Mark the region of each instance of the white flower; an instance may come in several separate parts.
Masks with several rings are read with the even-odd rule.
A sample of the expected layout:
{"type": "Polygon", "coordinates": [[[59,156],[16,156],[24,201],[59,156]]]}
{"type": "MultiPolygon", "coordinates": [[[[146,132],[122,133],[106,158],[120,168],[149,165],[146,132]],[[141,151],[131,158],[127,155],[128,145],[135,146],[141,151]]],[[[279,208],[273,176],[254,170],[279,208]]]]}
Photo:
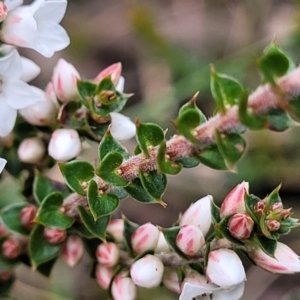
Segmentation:
{"type": "Polygon", "coordinates": [[[50,1],[42,0],[36,0],[29,5],[19,6],[21,1],[13,1],[13,2],[6,0],[5,3],[8,9],[8,14],[2,25],[1,40],[8,44],[22,47],[34,49],[45,57],[49,57],[53,56],[54,52],[61,50],[68,46],[70,41],[66,31],[57,23],[60,23],[65,13],[67,5],[67,0],[54,0],[50,1]]]}
{"type": "Polygon", "coordinates": [[[136,131],[136,127],[134,123],[126,116],[122,114],[114,112],[113,112],[111,113],[110,114],[111,118],[111,122],[110,131],[113,137],[118,141],[127,140],[135,136],[136,131]]]}
{"type": "Polygon", "coordinates": [[[5,159],[1,158],[0,159],[0,174],[1,174],[7,162],[5,159]]]}
{"type": "Polygon", "coordinates": [[[40,97],[34,92],[31,86],[20,80],[23,72],[20,57],[16,50],[14,50],[0,59],[0,136],[3,137],[7,136],[12,130],[14,126],[17,115],[17,109],[23,109],[36,103],[40,101],[40,97]]]}

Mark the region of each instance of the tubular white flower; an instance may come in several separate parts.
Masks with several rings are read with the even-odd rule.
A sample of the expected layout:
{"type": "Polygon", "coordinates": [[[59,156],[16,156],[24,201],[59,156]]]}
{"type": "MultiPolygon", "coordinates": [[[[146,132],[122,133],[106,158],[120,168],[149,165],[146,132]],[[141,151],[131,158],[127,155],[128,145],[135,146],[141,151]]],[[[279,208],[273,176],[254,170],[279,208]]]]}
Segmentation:
{"type": "Polygon", "coordinates": [[[8,161],[2,158],[0,158],[0,174],[1,174],[7,162],[8,161]]]}
{"type": "Polygon", "coordinates": [[[66,161],[77,156],[81,151],[81,143],[80,138],[76,130],[72,129],[58,129],[53,132],[53,133],[49,143],[48,148],[49,155],[58,161],[66,161]]]}
{"type": "Polygon", "coordinates": [[[77,100],[78,96],[77,84],[77,80],[80,79],[80,75],[73,65],[69,63],[63,59],[59,59],[58,62],[54,68],[52,80],[54,89],[59,100],[63,102],[68,102],[73,100],[77,100]]]}
{"type": "Polygon", "coordinates": [[[12,130],[14,126],[17,115],[17,110],[22,109],[35,104],[40,101],[40,97],[34,91],[31,86],[20,80],[22,73],[22,65],[19,54],[14,50],[6,56],[0,58],[0,136],[3,137],[7,136],[12,130]]]}
{"type": "Polygon", "coordinates": [[[30,137],[32,138],[27,138],[22,141],[18,149],[18,156],[20,160],[22,162],[34,164],[40,161],[43,157],[46,151],[45,146],[41,139],[37,137],[30,137]]]}
{"type": "Polygon", "coordinates": [[[136,261],[131,265],[130,272],[131,277],[134,283],[139,286],[147,288],[152,288],[157,286],[161,283],[163,275],[164,270],[164,266],[160,259],[153,255],[149,254],[136,261]]]}
{"type": "MultiPolygon", "coordinates": [[[[1,40],[8,44],[22,47],[34,49],[45,57],[49,57],[53,56],[54,52],[62,50],[69,45],[70,41],[66,31],[59,24],[65,13],[67,5],[67,0],[61,0],[49,1],[43,0],[36,0],[29,5],[25,5],[20,7],[16,7],[17,3],[8,6],[9,13],[3,23],[2,28],[1,40]]],[[[8,4],[10,1],[6,0],[4,4],[8,4]]]]}
{"type": "Polygon", "coordinates": [[[135,136],[136,132],[136,127],[134,123],[126,116],[122,114],[114,112],[113,112],[111,113],[110,114],[111,118],[111,122],[110,131],[112,135],[115,139],[119,141],[126,140],[130,139],[135,136]]]}
{"type": "Polygon", "coordinates": [[[190,205],[190,206],[183,214],[180,220],[180,226],[186,225],[190,225],[199,226],[203,234],[206,235],[210,228],[212,220],[211,219],[211,203],[213,199],[212,195],[207,195],[194,203],[190,205]]]}

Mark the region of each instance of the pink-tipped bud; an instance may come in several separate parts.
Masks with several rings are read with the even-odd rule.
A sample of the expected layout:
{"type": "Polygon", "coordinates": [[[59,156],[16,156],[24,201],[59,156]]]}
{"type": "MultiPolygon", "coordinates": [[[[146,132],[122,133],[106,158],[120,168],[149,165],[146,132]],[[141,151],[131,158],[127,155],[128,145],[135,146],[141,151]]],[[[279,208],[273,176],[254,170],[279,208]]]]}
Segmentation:
{"type": "Polygon", "coordinates": [[[2,252],[3,256],[9,259],[13,259],[17,257],[21,254],[22,250],[22,245],[20,241],[14,238],[9,238],[5,240],[2,245],[2,252]]]}
{"type": "Polygon", "coordinates": [[[114,300],[134,300],[136,297],[137,293],[137,289],[132,279],[123,274],[118,274],[114,279],[112,284],[111,291],[114,300]]]}
{"type": "Polygon", "coordinates": [[[233,237],[237,239],[243,240],[249,238],[251,234],[253,229],[254,223],[250,216],[245,213],[237,213],[230,218],[228,222],[228,229],[233,237]]]}
{"type": "Polygon", "coordinates": [[[77,156],[81,151],[81,143],[80,138],[76,130],[72,129],[58,129],[53,132],[53,133],[50,140],[48,148],[49,155],[58,161],[66,161],[71,159],[77,156]]]}
{"type": "Polygon", "coordinates": [[[184,253],[189,256],[192,256],[199,252],[200,249],[204,246],[205,242],[204,236],[202,232],[199,228],[199,227],[192,225],[186,225],[181,227],[177,235],[176,240],[176,244],[179,249],[184,253]]]}
{"type": "Polygon", "coordinates": [[[270,211],[274,212],[275,211],[281,211],[283,208],[283,204],[280,202],[276,202],[278,203],[275,203],[271,206],[270,211]]]}
{"type": "Polygon", "coordinates": [[[99,263],[98,265],[97,263],[95,274],[98,285],[104,289],[108,289],[111,281],[113,277],[114,272],[112,268],[104,266],[99,263]]]}
{"type": "Polygon", "coordinates": [[[122,219],[112,219],[108,224],[107,229],[106,227],[106,232],[112,236],[114,238],[115,242],[117,242],[119,243],[123,241],[124,222],[124,220],[122,219]]]}
{"type": "Polygon", "coordinates": [[[22,141],[18,149],[18,156],[20,160],[22,162],[34,164],[40,162],[40,161],[43,157],[45,153],[45,146],[41,139],[37,137],[30,137],[32,138],[27,138],[22,141]]]}
{"type": "Polygon", "coordinates": [[[209,253],[207,267],[206,271],[206,275],[210,282],[218,285],[223,288],[227,289],[244,281],[246,277],[244,268],[242,263],[240,259],[236,253],[232,250],[228,249],[219,249],[213,251],[209,253]]]}
{"type": "Polygon", "coordinates": [[[59,244],[63,242],[66,238],[67,234],[66,235],[66,230],[62,229],[53,228],[49,227],[45,227],[44,230],[44,236],[47,241],[52,244],[59,244]]]}
{"type": "Polygon", "coordinates": [[[106,242],[108,243],[103,243],[99,245],[96,251],[96,257],[99,263],[100,263],[105,266],[110,267],[111,267],[115,266],[118,262],[120,254],[119,248],[116,243],[110,242],[106,242]]]}
{"type": "Polygon", "coordinates": [[[94,80],[97,84],[98,83],[108,76],[111,76],[111,80],[115,85],[118,83],[122,70],[122,65],[120,62],[111,65],[106,68],[99,73],[94,80]]]}
{"type": "Polygon", "coordinates": [[[0,223],[0,238],[7,237],[9,235],[9,231],[7,230],[5,226],[0,223]]]}
{"type": "Polygon", "coordinates": [[[212,222],[211,215],[211,204],[214,198],[210,195],[207,196],[202,198],[190,205],[190,206],[183,214],[180,220],[180,226],[187,225],[191,225],[200,226],[200,228],[204,235],[206,235],[210,228],[212,222]]]}
{"type": "Polygon", "coordinates": [[[279,230],[281,225],[280,222],[279,222],[275,220],[266,220],[266,225],[268,229],[272,232],[278,231],[279,230]]]}
{"type": "Polygon", "coordinates": [[[260,200],[262,201],[259,201],[255,204],[254,209],[255,214],[259,216],[261,216],[265,213],[266,207],[265,203],[263,202],[265,201],[260,200]]]}
{"type": "Polygon", "coordinates": [[[5,3],[1,1],[0,4],[0,22],[3,22],[6,18],[8,13],[7,8],[8,7],[4,4],[5,3]]]}
{"type": "Polygon", "coordinates": [[[164,236],[163,232],[160,231],[159,233],[159,237],[157,245],[155,249],[156,254],[157,253],[166,252],[170,251],[170,247],[164,236]]]}
{"type": "Polygon", "coordinates": [[[245,195],[248,194],[249,188],[249,183],[244,181],[243,182],[237,185],[225,198],[221,206],[220,210],[220,214],[221,218],[222,218],[230,214],[238,213],[241,212],[245,212],[245,208],[244,199],[245,195]]]}
{"type": "Polygon", "coordinates": [[[65,262],[71,267],[73,267],[80,261],[84,254],[84,246],[82,240],[79,236],[73,235],[69,236],[68,236],[64,245],[62,252],[62,257],[65,262]]]}
{"type": "Polygon", "coordinates": [[[69,63],[63,59],[59,59],[57,64],[54,68],[52,80],[54,89],[60,101],[65,102],[65,103],[73,100],[77,100],[78,96],[77,84],[77,80],[80,79],[80,75],[73,65],[69,63]]]}
{"type": "Polygon", "coordinates": [[[277,242],[276,251],[275,249],[274,258],[268,255],[258,247],[253,248],[249,248],[248,253],[249,257],[254,261],[256,265],[270,272],[280,274],[292,274],[300,271],[300,263],[299,256],[289,247],[281,242],[277,242]]]}
{"type": "Polygon", "coordinates": [[[176,293],[180,294],[181,289],[178,275],[177,271],[175,268],[165,267],[162,281],[164,286],[170,290],[176,293]]]}
{"type": "Polygon", "coordinates": [[[148,254],[140,259],[133,263],[130,269],[130,274],[133,281],[136,285],[147,288],[152,288],[157,286],[161,283],[163,275],[164,270],[164,266],[161,260],[157,257],[153,255],[148,254]]]}
{"type": "Polygon", "coordinates": [[[33,228],[34,224],[34,219],[36,215],[37,209],[34,205],[27,205],[21,210],[20,215],[20,221],[23,226],[30,230],[33,228]]]}
{"type": "Polygon", "coordinates": [[[153,250],[156,248],[158,241],[159,236],[159,232],[160,232],[158,228],[149,222],[145,224],[144,224],[136,229],[133,233],[131,237],[131,242],[133,250],[137,253],[141,253],[147,250],[153,250]]]}
{"type": "Polygon", "coordinates": [[[5,282],[3,281],[7,281],[13,277],[13,273],[14,274],[12,270],[9,270],[5,271],[0,271],[0,281],[5,282]]]}

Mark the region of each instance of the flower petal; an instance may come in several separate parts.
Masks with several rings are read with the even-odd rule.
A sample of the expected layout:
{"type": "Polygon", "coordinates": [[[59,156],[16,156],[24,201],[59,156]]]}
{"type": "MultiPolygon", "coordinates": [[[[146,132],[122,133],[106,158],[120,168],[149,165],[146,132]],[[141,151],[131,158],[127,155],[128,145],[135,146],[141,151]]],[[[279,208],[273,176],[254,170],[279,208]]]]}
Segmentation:
{"type": "Polygon", "coordinates": [[[0,159],[0,175],[3,170],[7,162],[5,159],[1,158],[0,159]]]}
{"type": "Polygon", "coordinates": [[[111,120],[111,124],[110,131],[113,137],[118,141],[125,140],[129,139],[135,136],[136,131],[136,127],[134,123],[127,117],[119,113],[113,112],[111,114],[110,112],[111,120]]]}
{"type": "Polygon", "coordinates": [[[23,0],[5,0],[4,2],[7,7],[8,11],[10,11],[22,5],[23,4],[23,0]]]}
{"type": "Polygon", "coordinates": [[[116,88],[117,91],[122,93],[124,91],[125,79],[123,76],[120,76],[120,77],[117,84],[115,88],[116,88]]]}
{"type": "Polygon", "coordinates": [[[220,288],[221,289],[216,289],[213,293],[213,300],[237,300],[241,299],[244,293],[244,288],[245,284],[246,283],[242,282],[241,283],[228,290],[220,288]]]}
{"type": "Polygon", "coordinates": [[[179,300],[190,300],[198,296],[203,295],[205,296],[201,297],[201,299],[209,300],[211,299],[209,295],[212,293],[212,290],[208,288],[206,288],[202,286],[198,286],[194,284],[189,283],[185,283],[183,287],[183,289],[179,298],[179,300]],[[207,295],[204,294],[209,294],[207,295]]]}
{"type": "Polygon", "coordinates": [[[13,50],[12,52],[0,58],[0,74],[5,77],[16,79],[20,78],[22,74],[22,66],[19,54],[16,50],[13,50]]]}
{"type": "Polygon", "coordinates": [[[35,19],[39,22],[41,22],[45,20],[51,20],[51,21],[56,23],[60,23],[65,14],[67,6],[67,1],[65,0],[54,0],[50,1],[45,1],[45,4],[40,7],[38,11],[34,14],[35,19]]]}
{"type": "Polygon", "coordinates": [[[1,94],[0,95],[0,137],[6,137],[13,129],[17,115],[17,111],[9,106],[8,106],[6,102],[3,98],[1,94]]]}
{"type": "Polygon", "coordinates": [[[37,77],[40,73],[41,69],[40,68],[36,63],[29,59],[25,57],[21,57],[22,69],[23,73],[20,79],[23,81],[28,82],[32,80],[37,77]]]}

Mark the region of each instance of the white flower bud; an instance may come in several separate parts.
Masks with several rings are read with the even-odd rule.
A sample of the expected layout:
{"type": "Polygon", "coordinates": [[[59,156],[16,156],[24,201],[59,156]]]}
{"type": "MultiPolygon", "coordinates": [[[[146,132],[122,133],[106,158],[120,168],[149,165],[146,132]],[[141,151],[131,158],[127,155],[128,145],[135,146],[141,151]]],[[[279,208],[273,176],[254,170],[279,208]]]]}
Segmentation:
{"type": "Polygon", "coordinates": [[[48,148],[49,155],[58,161],[66,161],[78,156],[81,151],[81,143],[80,138],[76,130],[72,129],[58,129],[54,131],[52,135],[49,143],[48,148]]]}
{"type": "Polygon", "coordinates": [[[180,220],[180,226],[187,225],[191,225],[200,226],[200,228],[205,237],[210,228],[212,220],[211,219],[211,203],[213,199],[211,195],[207,196],[202,198],[190,205],[190,206],[183,214],[180,220]]]}
{"type": "Polygon", "coordinates": [[[169,244],[167,242],[164,236],[163,232],[160,231],[159,233],[159,237],[157,245],[155,249],[155,251],[156,253],[167,252],[170,250],[169,244]]]}
{"type": "Polygon", "coordinates": [[[111,220],[110,220],[106,229],[106,232],[112,236],[114,238],[115,242],[119,242],[119,243],[123,241],[124,219],[113,219],[111,220]]]}
{"type": "Polygon", "coordinates": [[[170,290],[176,293],[180,294],[181,289],[179,279],[178,274],[175,268],[167,267],[165,267],[162,281],[164,286],[170,290]]]}
{"type": "Polygon", "coordinates": [[[111,120],[111,124],[110,131],[112,135],[115,139],[119,141],[126,140],[130,139],[135,136],[136,132],[136,127],[134,123],[126,116],[122,114],[114,112],[112,112],[111,114],[110,112],[111,120]]]}
{"type": "Polygon", "coordinates": [[[101,288],[102,287],[104,289],[108,289],[114,273],[112,268],[104,266],[99,263],[96,267],[96,271],[95,273],[97,282],[101,288]]]}
{"type": "Polygon", "coordinates": [[[134,262],[130,269],[130,274],[133,281],[136,285],[147,288],[152,288],[157,286],[161,283],[163,275],[164,270],[164,266],[160,259],[153,255],[149,254],[134,262]]]}
{"type": "Polygon", "coordinates": [[[118,274],[114,279],[112,284],[111,291],[114,300],[133,300],[135,299],[137,294],[137,290],[136,286],[131,278],[127,277],[126,276],[122,274],[118,274]]]}
{"type": "Polygon", "coordinates": [[[246,277],[244,268],[242,263],[240,259],[236,253],[232,250],[223,248],[210,252],[208,258],[208,262],[206,271],[206,275],[210,282],[218,285],[223,288],[229,288],[240,283],[244,281],[246,277]]]}
{"type": "Polygon", "coordinates": [[[144,224],[136,229],[133,233],[131,237],[131,242],[133,250],[137,253],[142,253],[147,250],[153,250],[156,248],[158,241],[159,236],[159,232],[160,232],[158,228],[149,222],[145,224],[144,224]]]}
{"type": "Polygon", "coordinates": [[[27,138],[21,142],[21,143],[18,149],[18,156],[19,158],[22,162],[34,164],[39,162],[43,157],[46,151],[45,146],[41,139],[37,137],[30,137],[32,138],[27,138]]]}
{"type": "Polygon", "coordinates": [[[118,248],[117,244],[116,244],[112,242],[105,242],[107,243],[103,243],[98,246],[96,252],[96,257],[99,263],[100,263],[105,266],[110,267],[111,267],[115,266],[118,262],[120,254],[119,248],[118,248]]]}

